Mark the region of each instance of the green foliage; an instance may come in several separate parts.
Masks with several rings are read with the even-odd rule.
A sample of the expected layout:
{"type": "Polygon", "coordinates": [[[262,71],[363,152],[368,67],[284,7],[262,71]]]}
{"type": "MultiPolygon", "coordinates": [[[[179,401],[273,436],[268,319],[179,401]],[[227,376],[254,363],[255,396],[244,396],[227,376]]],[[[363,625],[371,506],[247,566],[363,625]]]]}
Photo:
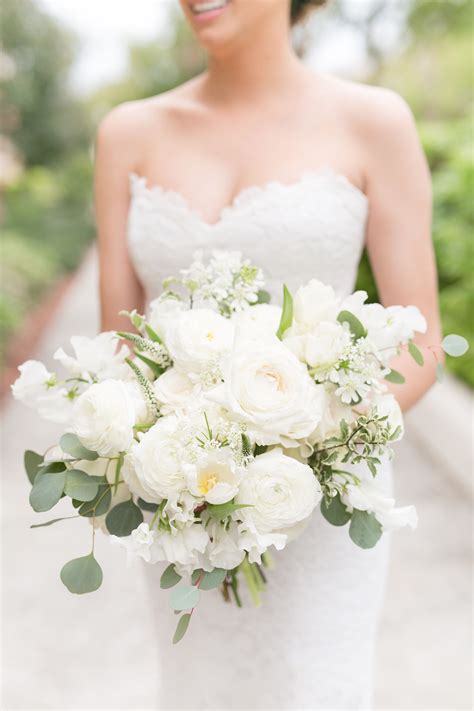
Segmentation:
{"type": "Polygon", "coordinates": [[[29,480],[32,485],[35,478],[38,473],[40,464],[42,464],[44,457],[31,450],[26,450],[24,454],[24,466],[29,480]]]}
{"type": "Polygon", "coordinates": [[[224,581],[226,577],[227,573],[226,569],[216,568],[209,572],[205,572],[200,583],[199,588],[204,591],[213,589],[220,586],[224,581]]]}
{"type": "Polygon", "coordinates": [[[329,499],[329,503],[327,503],[326,498],[323,497],[320,508],[323,516],[330,524],[337,526],[344,526],[351,518],[351,513],[347,511],[346,507],[341,500],[338,492],[335,497],[329,499]]]}
{"type": "Polygon", "coordinates": [[[281,340],[286,330],[291,326],[293,318],[293,299],[291,294],[285,284],[283,287],[283,304],[281,318],[279,326],[277,332],[277,337],[281,340]]]}
{"type": "Polygon", "coordinates": [[[178,643],[184,636],[188,628],[191,617],[191,613],[184,613],[179,619],[173,639],[173,644],[178,643]]]}
{"type": "Polygon", "coordinates": [[[382,535],[382,527],[373,514],[365,511],[354,509],[351,519],[349,530],[350,537],[355,544],[364,549],[366,549],[374,547],[382,535]]]}
{"type": "Polygon", "coordinates": [[[365,328],[358,318],[353,314],[346,310],[342,310],[338,315],[337,320],[341,323],[347,323],[352,334],[356,340],[363,338],[367,336],[367,332],[365,328]]]}
{"type": "Polygon", "coordinates": [[[160,581],[160,587],[163,589],[168,589],[174,586],[180,582],[181,577],[176,571],[174,564],[170,564],[165,570],[161,576],[160,581]]]}
{"type": "Polygon", "coordinates": [[[81,557],[70,561],[64,565],[60,573],[61,580],[71,593],[82,594],[95,591],[101,586],[103,577],[102,569],[92,553],[87,556],[81,557]]]}
{"type": "Polygon", "coordinates": [[[121,537],[130,535],[132,531],[136,529],[143,521],[143,514],[140,508],[131,499],[115,506],[108,512],[106,519],[106,526],[109,533],[121,537]]]}
{"type": "Polygon", "coordinates": [[[63,452],[71,455],[77,459],[82,459],[92,461],[96,460],[98,456],[97,452],[93,452],[82,445],[75,433],[64,433],[60,440],[60,446],[63,452]]]}
{"type": "Polygon", "coordinates": [[[93,500],[96,496],[98,492],[100,478],[91,476],[84,472],[79,470],[72,469],[67,471],[66,476],[66,480],[64,490],[65,494],[75,500],[85,502],[93,500]]]}
{"type": "Polygon", "coordinates": [[[49,510],[58,502],[62,495],[64,489],[66,478],[66,471],[60,472],[39,472],[35,478],[30,494],[29,499],[31,505],[34,511],[39,512],[43,512],[49,510]]]}
{"type": "Polygon", "coordinates": [[[172,608],[179,611],[184,610],[189,610],[193,608],[198,604],[200,597],[200,593],[197,587],[186,585],[180,585],[173,588],[170,598],[170,603],[172,608]]]}

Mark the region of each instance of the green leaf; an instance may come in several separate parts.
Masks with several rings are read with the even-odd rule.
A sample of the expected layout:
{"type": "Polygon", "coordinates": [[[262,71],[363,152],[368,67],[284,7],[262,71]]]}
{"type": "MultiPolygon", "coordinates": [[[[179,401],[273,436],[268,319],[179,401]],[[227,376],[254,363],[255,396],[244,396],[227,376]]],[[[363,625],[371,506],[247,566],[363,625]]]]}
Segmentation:
{"type": "Polygon", "coordinates": [[[291,326],[293,318],[293,298],[285,284],[283,287],[283,305],[281,318],[279,326],[276,335],[281,340],[286,330],[291,326]]]}
{"type": "Polygon", "coordinates": [[[53,461],[41,466],[38,473],[54,472],[52,473],[62,472],[66,470],[66,465],[64,461],[53,461]]]}
{"type": "Polygon", "coordinates": [[[99,489],[95,498],[89,502],[85,502],[79,507],[78,511],[81,516],[87,517],[91,517],[103,515],[108,511],[111,501],[111,490],[109,484],[99,485],[99,489]]]}
{"type": "Polygon", "coordinates": [[[265,290],[259,290],[257,293],[257,304],[266,304],[270,303],[271,299],[271,296],[269,292],[265,290]]]}
{"type": "Polygon", "coordinates": [[[268,450],[268,446],[266,445],[262,445],[256,444],[254,450],[254,455],[255,457],[266,452],[268,450]]]}
{"type": "Polygon", "coordinates": [[[108,513],[105,521],[107,529],[111,534],[122,537],[130,535],[132,531],[136,529],[143,521],[143,514],[140,508],[131,499],[114,506],[108,513]]]}
{"type": "Polygon", "coordinates": [[[382,529],[381,525],[376,519],[374,514],[356,509],[354,509],[352,515],[349,531],[350,537],[355,544],[364,549],[368,549],[374,547],[377,542],[380,538],[382,534],[382,529]]]}
{"type": "Polygon", "coordinates": [[[184,636],[188,628],[191,617],[191,613],[184,613],[180,618],[177,625],[175,633],[173,637],[173,644],[177,644],[184,636]]]}
{"type": "Polygon", "coordinates": [[[469,344],[467,340],[463,337],[459,335],[453,334],[449,334],[442,340],[441,346],[445,353],[450,356],[455,357],[459,357],[465,354],[469,348],[469,344]]]}
{"type": "Polygon", "coordinates": [[[45,527],[49,526],[57,522],[64,520],[70,519],[79,518],[78,514],[73,516],[70,516],[52,519],[43,523],[30,525],[30,528],[34,528],[45,527]]]}
{"type": "Polygon", "coordinates": [[[65,452],[72,455],[75,459],[83,459],[91,461],[96,460],[98,456],[97,452],[93,452],[82,445],[77,436],[73,433],[65,433],[61,438],[60,443],[61,449],[65,452]]]}
{"type": "Polygon", "coordinates": [[[240,504],[236,504],[232,502],[228,502],[223,504],[207,504],[206,511],[214,518],[220,519],[224,518],[235,511],[239,509],[251,506],[251,505],[240,504]]]}
{"type": "Polygon", "coordinates": [[[436,379],[438,383],[442,383],[444,379],[444,369],[442,363],[438,363],[436,367],[436,379]]]}
{"type": "Polygon", "coordinates": [[[410,341],[408,345],[408,350],[410,354],[415,361],[419,366],[423,366],[424,362],[424,357],[422,353],[419,348],[418,348],[414,342],[410,341]]]}
{"type": "Polygon", "coordinates": [[[199,589],[204,591],[213,589],[220,586],[224,581],[228,572],[224,569],[220,568],[216,568],[209,572],[204,573],[204,575],[199,586],[199,589]]]}
{"type": "Polygon", "coordinates": [[[323,517],[331,524],[337,526],[344,526],[351,518],[351,513],[347,511],[346,507],[341,500],[339,493],[331,500],[328,506],[323,498],[320,506],[323,517]]]}
{"type": "Polygon", "coordinates": [[[200,597],[200,591],[194,586],[184,585],[180,585],[172,589],[170,600],[171,607],[175,610],[188,610],[193,608],[198,604],[200,597]]]}
{"type": "Polygon", "coordinates": [[[135,355],[151,369],[156,378],[163,374],[164,369],[155,362],[145,356],[138,351],[134,350],[135,355]]]}
{"type": "Polygon", "coordinates": [[[148,502],[139,497],[137,500],[137,503],[141,509],[146,510],[144,511],[156,512],[159,507],[159,505],[154,503],[148,502]]]}
{"type": "Polygon", "coordinates": [[[341,323],[347,323],[351,332],[356,340],[367,336],[367,331],[363,325],[360,321],[355,315],[350,312],[346,310],[342,310],[337,316],[337,320],[341,323]]]}
{"type": "Polygon", "coordinates": [[[30,492],[29,501],[34,511],[39,512],[43,512],[52,508],[59,500],[63,492],[67,473],[63,472],[49,472],[39,473],[36,477],[32,488],[30,492]]]}
{"type": "Polygon", "coordinates": [[[153,341],[162,344],[162,340],[156,332],[149,324],[145,324],[145,329],[149,338],[153,341]]]}
{"type": "Polygon", "coordinates": [[[71,593],[82,594],[95,591],[102,585],[103,575],[102,570],[92,553],[87,556],[81,557],[70,561],[64,565],[60,573],[61,580],[71,593]]]}
{"type": "Polygon", "coordinates": [[[401,384],[405,383],[405,379],[403,375],[399,372],[393,369],[385,376],[385,380],[397,384],[401,384]]]}
{"type": "Polygon", "coordinates": [[[168,589],[173,587],[181,581],[181,577],[176,571],[174,564],[170,564],[165,570],[161,576],[160,581],[160,587],[163,589],[168,589]]]}
{"type": "Polygon", "coordinates": [[[66,481],[64,490],[65,494],[78,501],[87,502],[93,500],[97,495],[99,487],[98,477],[91,476],[80,470],[71,469],[67,471],[66,477],[66,481]]]}
{"type": "Polygon", "coordinates": [[[29,480],[32,485],[35,478],[39,471],[39,466],[43,461],[43,457],[35,452],[31,450],[26,450],[24,454],[24,466],[29,480]]]}
{"type": "Polygon", "coordinates": [[[194,570],[191,577],[192,583],[194,585],[196,585],[202,575],[204,575],[204,571],[201,569],[198,569],[194,570]]]}

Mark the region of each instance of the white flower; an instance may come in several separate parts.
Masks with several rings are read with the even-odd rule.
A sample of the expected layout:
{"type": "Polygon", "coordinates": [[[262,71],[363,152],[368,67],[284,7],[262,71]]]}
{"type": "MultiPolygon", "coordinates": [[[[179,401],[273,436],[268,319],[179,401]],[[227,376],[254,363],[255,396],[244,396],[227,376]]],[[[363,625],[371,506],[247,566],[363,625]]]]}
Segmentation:
{"type": "Polygon", "coordinates": [[[307,363],[313,370],[317,377],[338,363],[345,351],[351,345],[351,338],[349,333],[339,322],[321,322],[315,326],[313,330],[299,335],[293,335],[291,328],[283,340],[286,346],[290,348],[301,361],[307,363]]]}
{"type": "Polygon", "coordinates": [[[184,303],[178,299],[172,298],[157,298],[150,303],[149,310],[149,318],[146,320],[153,329],[162,340],[165,340],[167,327],[177,317],[178,313],[184,309],[184,303]]]}
{"type": "Polygon", "coordinates": [[[415,507],[411,506],[396,508],[394,499],[385,492],[370,475],[360,477],[360,485],[355,485],[349,484],[341,493],[341,500],[346,505],[349,510],[356,509],[374,513],[375,517],[382,526],[384,531],[393,530],[405,526],[416,528],[418,520],[415,507]]]}
{"type": "Polygon", "coordinates": [[[306,285],[298,289],[295,295],[293,305],[293,323],[295,327],[294,331],[299,334],[312,331],[317,325],[324,321],[335,321],[340,309],[338,300],[332,287],[325,285],[314,278],[306,285]]]}
{"type": "Polygon", "coordinates": [[[247,339],[256,338],[260,339],[264,336],[271,336],[275,335],[278,329],[281,318],[282,311],[280,307],[268,304],[258,304],[234,314],[232,321],[235,325],[236,335],[237,339],[247,339]]]}
{"type": "Polygon", "coordinates": [[[82,394],[75,403],[72,422],[72,428],[84,446],[98,453],[102,456],[116,456],[119,452],[128,450],[133,440],[133,430],[136,420],[136,414],[134,402],[129,390],[124,382],[117,380],[109,379],[93,385],[82,394]]]}
{"type": "Polygon", "coordinates": [[[12,386],[13,397],[33,409],[37,410],[41,417],[52,422],[63,424],[68,424],[71,418],[73,401],[68,395],[66,388],[55,386],[56,380],[55,374],[48,371],[42,362],[29,360],[19,366],[20,375],[12,386]]]}
{"type": "Polygon", "coordinates": [[[189,407],[196,391],[196,384],[184,373],[172,367],[157,378],[153,385],[155,394],[158,401],[168,407],[161,408],[161,412],[166,413],[179,408],[189,407]]]}
{"type": "Polygon", "coordinates": [[[155,535],[155,539],[153,549],[153,556],[151,562],[163,561],[175,564],[177,570],[180,575],[190,574],[197,568],[201,566],[202,556],[209,542],[209,536],[201,524],[193,524],[180,529],[174,529],[170,532],[164,531],[158,531],[155,535]]]}
{"type": "Polygon", "coordinates": [[[129,377],[130,371],[124,359],[130,355],[128,347],[124,345],[117,351],[119,338],[114,331],[100,333],[94,339],[82,336],[74,336],[70,339],[75,356],[68,356],[61,347],[56,351],[53,357],[61,363],[71,374],[79,377],[84,374],[93,375],[99,380],[114,378],[129,377]]]}
{"type": "Polygon", "coordinates": [[[175,366],[187,372],[199,372],[206,369],[209,363],[230,352],[233,343],[234,333],[234,327],[230,320],[209,309],[194,309],[187,311],[179,312],[168,326],[166,332],[166,343],[175,366]]]}
{"type": "Polygon", "coordinates": [[[206,528],[210,538],[206,553],[212,567],[222,568],[226,570],[231,570],[239,565],[242,561],[245,555],[245,551],[241,545],[241,539],[237,524],[233,521],[226,529],[218,522],[211,522],[206,528]]]}
{"type": "Polygon", "coordinates": [[[235,418],[248,423],[252,435],[259,444],[282,444],[286,446],[297,446],[296,440],[309,435],[317,425],[322,415],[322,395],[320,389],[309,376],[306,367],[283,345],[276,339],[262,342],[253,341],[240,343],[238,348],[231,356],[224,370],[224,384],[220,386],[210,395],[230,411],[235,418]]]}
{"type": "Polygon", "coordinates": [[[239,524],[239,546],[248,553],[248,558],[251,563],[261,563],[261,557],[272,545],[278,551],[282,550],[286,547],[288,540],[288,536],[284,533],[260,533],[250,520],[247,520],[243,523],[239,524]]]}
{"type": "Polygon", "coordinates": [[[229,501],[238,493],[238,487],[241,477],[241,473],[234,461],[229,450],[220,449],[215,451],[205,452],[194,462],[185,466],[188,488],[196,497],[200,497],[211,504],[221,504],[229,501]]]}
{"type": "Polygon", "coordinates": [[[123,477],[132,492],[150,502],[160,503],[162,499],[176,498],[185,487],[185,480],[181,465],[180,453],[183,446],[181,427],[179,420],[173,415],[168,415],[161,418],[145,433],[141,437],[140,441],[133,444],[130,452],[125,458],[123,473],[123,477]]]}
{"type": "Polygon", "coordinates": [[[154,546],[156,533],[150,529],[148,523],[142,522],[137,528],[133,530],[130,536],[122,537],[118,537],[114,535],[109,536],[111,543],[123,547],[127,552],[128,563],[131,563],[134,559],[138,557],[149,563],[156,563],[155,556],[154,546]]]}
{"type": "Polygon", "coordinates": [[[290,535],[295,527],[309,517],[322,496],[319,484],[310,467],[284,454],[277,448],[256,457],[250,464],[242,480],[236,502],[252,506],[241,510],[244,521],[249,518],[260,533],[282,533],[290,535]]]}

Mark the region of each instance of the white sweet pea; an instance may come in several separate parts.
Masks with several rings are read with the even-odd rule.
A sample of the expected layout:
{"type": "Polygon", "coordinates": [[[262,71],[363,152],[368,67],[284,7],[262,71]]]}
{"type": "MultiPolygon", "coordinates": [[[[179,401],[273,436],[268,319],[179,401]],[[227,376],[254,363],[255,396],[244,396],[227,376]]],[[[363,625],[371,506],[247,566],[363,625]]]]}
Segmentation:
{"type": "Polygon", "coordinates": [[[126,383],[118,380],[110,379],[93,385],[84,392],[77,400],[74,406],[72,422],[72,428],[84,446],[104,457],[117,455],[119,452],[128,450],[133,440],[133,428],[136,422],[136,412],[134,402],[126,383]]]}
{"type": "Polygon", "coordinates": [[[400,508],[395,507],[395,500],[386,493],[374,479],[368,477],[362,477],[359,485],[354,485],[350,484],[341,492],[341,499],[350,511],[355,508],[364,511],[372,512],[381,525],[384,531],[394,530],[401,527],[408,526],[413,529],[417,526],[417,516],[415,506],[400,507],[400,508]]]}
{"type": "Polygon", "coordinates": [[[180,529],[174,529],[170,532],[164,531],[158,531],[155,535],[155,540],[153,548],[153,557],[152,562],[163,561],[175,564],[178,573],[182,575],[190,574],[197,568],[201,567],[202,557],[206,549],[209,542],[209,535],[202,525],[198,524],[192,524],[180,529]]]}
{"type": "Polygon", "coordinates": [[[237,524],[233,521],[226,529],[218,522],[211,522],[206,528],[210,538],[206,553],[212,567],[222,568],[226,570],[231,570],[239,565],[245,557],[245,551],[242,547],[237,524]]]}
{"type": "Polygon", "coordinates": [[[74,356],[68,355],[62,347],[56,351],[53,357],[61,363],[71,374],[79,377],[84,374],[93,376],[98,380],[104,380],[110,378],[124,378],[131,377],[132,373],[125,362],[125,358],[129,356],[130,352],[127,346],[122,345],[118,351],[119,339],[115,332],[110,331],[101,333],[93,338],[81,336],[73,336],[71,340],[74,356]]]}
{"type": "Polygon", "coordinates": [[[315,429],[322,415],[322,395],[320,389],[309,376],[306,367],[298,361],[295,355],[276,339],[261,342],[253,341],[240,342],[224,367],[224,384],[216,389],[210,396],[227,408],[235,419],[248,423],[251,434],[259,444],[282,444],[286,446],[297,446],[296,440],[307,436],[315,429]]]}
{"type": "Polygon", "coordinates": [[[170,354],[175,366],[187,372],[194,372],[198,373],[204,371],[210,363],[229,353],[232,347],[234,336],[234,327],[230,320],[209,309],[201,308],[178,313],[166,329],[166,343],[170,354]]]}
{"type": "Polygon", "coordinates": [[[202,498],[210,504],[222,504],[228,502],[237,494],[242,472],[236,465],[229,450],[220,449],[212,451],[205,451],[198,458],[196,462],[184,466],[189,490],[198,498],[202,498]]]}
{"type": "Polygon", "coordinates": [[[114,535],[109,536],[112,544],[125,548],[127,555],[127,560],[129,564],[138,558],[140,558],[149,563],[154,563],[158,561],[154,548],[156,532],[150,529],[148,523],[142,522],[137,528],[133,530],[130,536],[122,537],[118,537],[114,535]]]}
{"type": "Polygon", "coordinates": [[[13,397],[29,407],[37,411],[40,416],[46,420],[60,424],[69,424],[72,415],[73,401],[68,395],[67,388],[55,386],[56,378],[55,374],[48,371],[42,362],[29,360],[19,366],[20,375],[11,387],[13,397]]]}
{"type": "Polygon", "coordinates": [[[282,309],[280,307],[268,304],[258,304],[234,314],[232,320],[235,325],[236,335],[236,339],[250,339],[255,338],[260,339],[264,336],[273,336],[277,332],[281,318],[282,309]]]}
{"type": "Polygon", "coordinates": [[[244,523],[239,524],[239,546],[248,553],[248,558],[251,563],[262,563],[261,556],[272,546],[279,551],[284,549],[288,543],[289,537],[284,533],[260,533],[257,529],[248,518],[244,523]]]}
{"type": "Polygon", "coordinates": [[[168,415],[161,418],[145,433],[141,437],[140,442],[134,442],[124,462],[123,477],[132,492],[150,502],[160,503],[162,499],[176,499],[185,487],[185,478],[182,470],[180,453],[183,447],[181,424],[176,416],[168,415]]]}
{"type": "Polygon", "coordinates": [[[236,499],[237,503],[250,505],[252,507],[242,509],[242,517],[245,522],[248,518],[260,533],[282,533],[291,535],[296,526],[308,518],[322,497],[320,486],[314,474],[309,466],[283,454],[280,449],[277,448],[256,457],[247,468],[236,499]]]}

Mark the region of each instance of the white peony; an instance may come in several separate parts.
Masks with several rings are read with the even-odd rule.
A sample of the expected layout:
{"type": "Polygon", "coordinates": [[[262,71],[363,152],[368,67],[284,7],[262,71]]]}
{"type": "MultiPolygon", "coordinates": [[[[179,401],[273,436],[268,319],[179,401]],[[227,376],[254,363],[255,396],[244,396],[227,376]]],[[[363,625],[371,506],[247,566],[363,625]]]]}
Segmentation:
{"type": "Polygon", "coordinates": [[[311,514],[322,497],[320,486],[314,474],[309,466],[283,454],[280,449],[277,448],[256,457],[247,468],[245,476],[241,483],[239,492],[236,498],[237,503],[250,505],[251,508],[242,509],[242,516],[244,520],[250,519],[259,533],[280,533],[291,535],[311,514]]]}
{"type": "Polygon", "coordinates": [[[141,437],[140,442],[134,442],[129,453],[125,458],[123,473],[123,477],[132,492],[150,502],[160,503],[162,499],[176,498],[185,489],[185,480],[181,465],[180,453],[183,447],[181,426],[178,418],[173,415],[168,415],[161,418],[145,433],[141,437]]]}
{"type": "Polygon", "coordinates": [[[239,312],[235,313],[232,319],[235,326],[236,338],[241,339],[262,338],[262,336],[271,336],[275,335],[278,329],[281,318],[282,309],[280,307],[268,304],[258,304],[239,312]]]}
{"type": "Polygon", "coordinates": [[[185,465],[184,469],[186,474],[188,488],[195,497],[202,498],[210,504],[222,504],[231,500],[238,493],[238,486],[242,475],[240,470],[236,465],[228,449],[222,449],[211,451],[204,451],[194,463],[185,465]]]}
{"type": "Polygon", "coordinates": [[[161,411],[165,414],[176,409],[188,407],[195,398],[195,394],[197,390],[196,385],[186,374],[172,367],[157,378],[153,385],[156,398],[165,407],[161,407],[161,411]]]}
{"type": "Polygon", "coordinates": [[[133,430],[136,420],[135,404],[126,383],[117,380],[109,379],[93,385],[84,392],[75,402],[72,421],[72,428],[84,446],[104,457],[117,455],[119,452],[128,450],[133,440],[133,430]]]}
{"type": "Polygon", "coordinates": [[[34,360],[28,360],[18,367],[20,375],[11,387],[13,397],[29,407],[37,411],[40,416],[46,420],[60,424],[69,424],[72,415],[73,401],[68,395],[66,388],[55,386],[56,378],[55,374],[48,371],[42,362],[34,360]]]}
{"type": "Polygon", "coordinates": [[[322,394],[320,389],[309,376],[306,367],[283,345],[276,339],[260,342],[254,341],[239,343],[239,348],[234,351],[224,369],[224,384],[209,395],[218,401],[231,412],[234,418],[248,423],[251,434],[259,444],[282,444],[286,446],[297,446],[296,440],[307,436],[315,429],[322,415],[322,394]]]}
{"type": "Polygon", "coordinates": [[[96,379],[101,380],[112,378],[125,378],[133,376],[132,372],[124,361],[130,354],[128,347],[124,345],[118,350],[119,338],[114,331],[101,333],[93,338],[81,336],[73,336],[71,340],[74,356],[67,355],[62,347],[56,351],[53,357],[58,360],[73,376],[94,375],[96,379]]]}
{"type": "Polygon", "coordinates": [[[230,352],[232,348],[234,336],[234,328],[232,322],[212,310],[201,308],[177,313],[166,329],[166,343],[170,354],[175,366],[185,371],[198,373],[204,371],[210,364],[230,352]]]}

